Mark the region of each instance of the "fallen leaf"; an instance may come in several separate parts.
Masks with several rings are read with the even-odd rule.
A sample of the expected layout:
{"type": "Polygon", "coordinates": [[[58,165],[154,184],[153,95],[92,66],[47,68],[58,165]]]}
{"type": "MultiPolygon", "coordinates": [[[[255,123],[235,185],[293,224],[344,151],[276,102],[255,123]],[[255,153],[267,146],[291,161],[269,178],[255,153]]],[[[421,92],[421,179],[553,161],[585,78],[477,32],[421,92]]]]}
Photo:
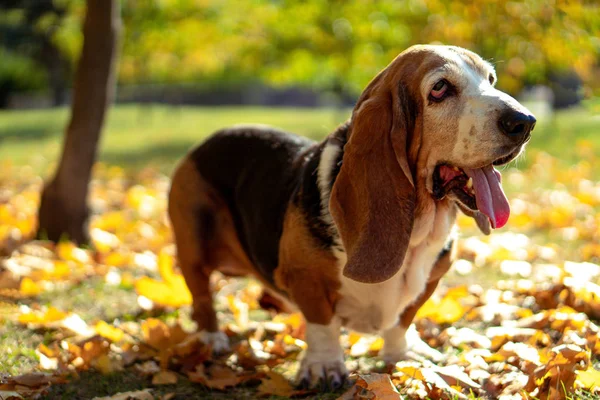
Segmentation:
{"type": "Polygon", "coordinates": [[[122,341],[125,335],[125,332],[118,328],[112,326],[104,321],[99,321],[94,327],[95,331],[101,336],[114,342],[118,342],[122,341]]]}
{"type": "Polygon", "coordinates": [[[205,367],[203,363],[197,366],[195,371],[188,373],[189,381],[199,383],[211,389],[224,390],[229,387],[234,387],[248,380],[248,376],[241,376],[239,375],[229,367],[218,365],[214,365],[208,368],[205,367]]]}
{"type": "Polygon", "coordinates": [[[174,272],[174,262],[172,256],[163,251],[159,254],[158,265],[160,274],[163,280],[161,281],[155,280],[148,277],[144,277],[135,282],[135,288],[138,294],[145,297],[158,304],[166,306],[179,307],[191,304],[192,300],[191,294],[188,289],[183,276],[174,272]]]}
{"type": "Polygon", "coordinates": [[[23,296],[30,297],[36,296],[42,292],[43,290],[41,286],[30,278],[26,277],[21,280],[19,291],[23,296]]]}
{"type": "Polygon", "coordinates": [[[600,371],[596,370],[592,365],[587,370],[583,371],[576,371],[577,376],[576,383],[581,387],[591,390],[595,390],[600,389],[600,371]]]}
{"type": "Polygon", "coordinates": [[[68,314],[61,311],[53,307],[49,307],[45,312],[29,312],[19,315],[18,320],[21,324],[36,324],[44,326],[55,322],[60,321],[66,318],[68,314]]]}
{"type": "Polygon", "coordinates": [[[395,400],[399,398],[399,393],[394,386],[388,374],[371,373],[369,374],[358,374],[355,386],[363,389],[369,392],[368,398],[379,400],[395,400]]]}
{"type": "Polygon", "coordinates": [[[24,399],[18,392],[14,391],[8,391],[0,390],[0,399],[3,400],[17,400],[24,399]]]}
{"type": "Polygon", "coordinates": [[[163,370],[154,375],[152,379],[152,383],[153,385],[157,385],[176,384],[178,379],[177,374],[171,371],[163,370]]]}
{"type": "Polygon", "coordinates": [[[300,390],[296,390],[284,376],[275,372],[270,370],[262,380],[257,389],[259,396],[275,396],[290,397],[310,393],[309,391],[300,390]]]}

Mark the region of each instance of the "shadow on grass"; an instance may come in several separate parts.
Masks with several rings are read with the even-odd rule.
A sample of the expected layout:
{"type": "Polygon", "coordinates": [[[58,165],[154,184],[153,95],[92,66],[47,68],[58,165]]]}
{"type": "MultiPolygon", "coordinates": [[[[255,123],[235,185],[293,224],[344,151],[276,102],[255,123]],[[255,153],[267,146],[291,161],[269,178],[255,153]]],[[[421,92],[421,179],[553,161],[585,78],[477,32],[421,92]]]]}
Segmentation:
{"type": "Polygon", "coordinates": [[[142,390],[150,388],[154,397],[158,398],[170,393],[175,393],[174,399],[182,400],[187,399],[249,399],[254,398],[250,389],[245,389],[245,392],[240,391],[240,397],[235,393],[219,392],[211,391],[198,384],[194,384],[185,379],[180,379],[176,385],[168,385],[152,386],[151,377],[145,378],[132,371],[119,372],[108,375],[103,375],[97,372],[89,371],[80,374],[79,379],[75,378],[65,384],[53,385],[44,399],[91,399],[95,397],[113,396],[117,393],[142,390]]]}
{"type": "Polygon", "coordinates": [[[174,167],[176,163],[186,155],[188,151],[192,149],[197,142],[191,141],[180,141],[176,143],[164,144],[158,144],[151,147],[146,147],[137,151],[113,151],[115,150],[102,151],[100,155],[100,160],[108,165],[117,165],[129,169],[137,170],[149,166],[167,166],[169,171],[174,167]]]}
{"type": "MultiPolygon", "coordinates": [[[[262,398],[257,392],[257,385],[237,387],[223,392],[209,389],[199,384],[192,383],[182,376],[175,385],[161,385],[155,386],[151,384],[151,377],[145,378],[132,371],[126,371],[105,375],[90,371],[81,373],[79,379],[73,379],[69,383],[52,386],[47,394],[43,399],[53,400],[64,399],[91,399],[95,397],[109,396],[122,392],[142,390],[147,388],[152,389],[152,395],[158,399],[168,394],[173,394],[172,400],[203,399],[230,400],[246,400],[262,398]]],[[[309,397],[308,398],[323,400],[332,400],[337,398],[343,393],[343,389],[334,393],[325,393],[309,397]]],[[[270,400],[285,399],[285,397],[273,396],[265,398],[270,400]]]]}
{"type": "Polygon", "coordinates": [[[40,127],[39,123],[35,122],[28,125],[14,126],[7,126],[0,128],[0,145],[13,141],[36,141],[51,137],[61,138],[63,128],[62,125],[52,123],[42,128],[40,127]]]}

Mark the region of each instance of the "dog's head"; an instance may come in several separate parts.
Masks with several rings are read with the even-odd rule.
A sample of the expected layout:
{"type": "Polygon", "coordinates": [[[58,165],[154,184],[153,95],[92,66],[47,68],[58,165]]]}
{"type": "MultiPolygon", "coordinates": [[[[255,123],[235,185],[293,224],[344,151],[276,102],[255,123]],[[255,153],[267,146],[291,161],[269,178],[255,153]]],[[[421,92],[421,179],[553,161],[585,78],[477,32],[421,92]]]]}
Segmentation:
{"type": "Polygon", "coordinates": [[[443,46],[414,46],[399,55],[390,65],[374,78],[361,95],[353,111],[342,167],[333,187],[330,203],[331,212],[347,252],[348,260],[343,274],[360,282],[381,282],[393,276],[401,266],[409,243],[417,204],[417,190],[425,190],[436,202],[446,198],[456,202],[463,211],[475,217],[482,231],[502,227],[508,219],[510,210],[500,182],[500,174],[492,167],[512,161],[523,149],[535,124],[535,119],[529,111],[510,96],[494,88],[496,77],[493,67],[474,53],[457,47],[443,46]]]}

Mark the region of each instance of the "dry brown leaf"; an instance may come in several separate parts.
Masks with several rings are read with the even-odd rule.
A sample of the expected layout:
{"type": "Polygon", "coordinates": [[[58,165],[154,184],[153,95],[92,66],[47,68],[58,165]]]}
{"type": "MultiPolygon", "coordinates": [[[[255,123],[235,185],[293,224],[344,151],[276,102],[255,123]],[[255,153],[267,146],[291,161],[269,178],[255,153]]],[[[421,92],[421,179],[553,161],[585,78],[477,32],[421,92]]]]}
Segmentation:
{"type": "Polygon", "coordinates": [[[356,380],[355,387],[362,389],[361,392],[367,391],[369,393],[367,398],[379,400],[395,400],[399,398],[399,394],[392,382],[388,374],[371,373],[369,374],[358,374],[356,380]]]}
{"type": "Polygon", "coordinates": [[[17,392],[15,391],[8,391],[0,390],[0,399],[5,400],[20,400],[24,398],[17,392]]]}
{"type": "Polygon", "coordinates": [[[177,374],[171,371],[163,370],[154,375],[152,379],[152,384],[155,385],[159,385],[176,384],[178,380],[177,374]]]}
{"type": "Polygon", "coordinates": [[[160,372],[161,371],[159,365],[153,360],[149,360],[139,364],[135,364],[134,369],[143,376],[147,376],[154,375],[160,372]]]}
{"type": "Polygon", "coordinates": [[[269,371],[263,379],[257,389],[259,396],[273,396],[292,397],[310,393],[309,391],[301,390],[296,390],[284,376],[273,371],[269,371]]]}
{"type": "Polygon", "coordinates": [[[187,373],[190,381],[199,383],[211,389],[224,390],[229,387],[234,387],[248,380],[249,376],[241,376],[239,375],[228,367],[219,365],[214,365],[208,368],[201,364],[197,366],[195,371],[187,373]]]}

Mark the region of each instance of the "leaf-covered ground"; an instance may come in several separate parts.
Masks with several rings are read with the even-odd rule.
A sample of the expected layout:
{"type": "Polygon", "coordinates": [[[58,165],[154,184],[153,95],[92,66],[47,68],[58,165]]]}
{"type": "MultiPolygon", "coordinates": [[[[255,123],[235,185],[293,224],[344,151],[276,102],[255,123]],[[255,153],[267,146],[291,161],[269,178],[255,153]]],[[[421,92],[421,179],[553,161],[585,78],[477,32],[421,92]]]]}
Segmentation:
{"type": "Polygon", "coordinates": [[[34,231],[41,179],[28,168],[2,167],[0,175],[0,399],[45,398],[219,399],[293,396],[329,399],[392,399],[401,396],[418,399],[518,398],[599,398],[600,388],[598,321],[600,312],[600,183],[594,181],[593,152],[569,168],[544,153],[537,154],[527,171],[505,170],[503,176],[513,209],[508,226],[488,237],[481,236],[468,218],[462,216],[459,258],[432,299],[419,312],[415,325],[422,338],[445,355],[444,361],[434,364],[426,360],[385,365],[376,358],[383,342],[378,338],[345,331],[341,336],[349,369],[354,372],[350,383],[340,392],[320,394],[298,390],[289,384],[305,346],[302,316],[279,314],[259,308],[261,286],[253,280],[213,277],[220,323],[233,342],[233,352],[213,360],[189,318],[190,296],[179,273],[165,211],[168,177],[149,169],[131,177],[119,168],[97,165],[91,199],[94,215],[91,225],[94,250],[78,248],[66,241],[56,245],[42,241],[27,241],[34,231]]]}

